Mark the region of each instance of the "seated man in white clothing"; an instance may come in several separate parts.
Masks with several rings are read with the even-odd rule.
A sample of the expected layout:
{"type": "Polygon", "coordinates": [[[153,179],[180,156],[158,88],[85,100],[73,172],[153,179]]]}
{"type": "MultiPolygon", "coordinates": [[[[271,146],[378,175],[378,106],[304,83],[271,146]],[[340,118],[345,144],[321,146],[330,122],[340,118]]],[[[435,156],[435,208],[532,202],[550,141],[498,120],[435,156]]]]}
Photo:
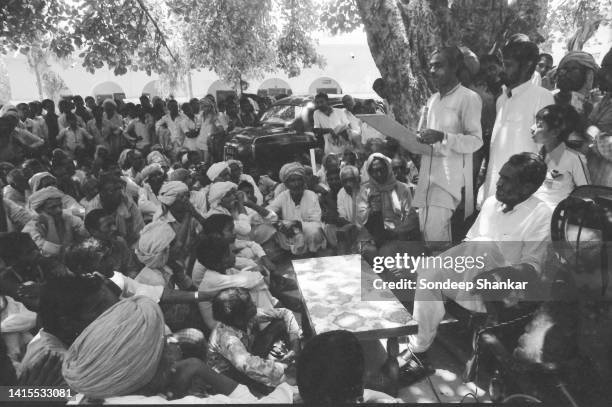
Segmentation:
{"type": "MultiPolygon", "coordinates": [[[[476,222],[469,231],[464,242],[439,255],[442,259],[481,256],[479,265],[463,270],[450,267],[417,267],[418,278],[415,296],[413,316],[418,323],[418,334],[410,336],[409,350],[422,358],[435,339],[437,329],[445,314],[444,299],[450,299],[472,312],[487,312],[483,299],[492,296],[503,297],[502,292],[479,291],[477,284],[485,280],[489,282],[528,282],[518,289],[520,295],[528,293],[530,288],[536,287],[542,272],[541,268],[550,238],[550,226],[552,211],[547,204],[533,196],[544,181],[546,174],[546,165],[540,156],[533,153],[523,153],[512,156],[500,171],[496,194],[485,201],[476,222]],[[475,289],[420,288],[420,283],[424,279],[428,284],[446,282],[473,283],[475,289]]],[[[423,375],[423,368],[409,363],[403,370],[417,377],[423,375]]],[[[410,361],[400,357],[400,366],[410,361]]]]}
{"type": "Polygon", "coordinates": [[[314,126],[313,132],[324,140],[324,152],[326,155],[331,153],[338,154],[342,154],[346,148],[351,149],[355,141],[360,139],[361,133],[359,128],[354,128],[344,109],[337,109],[329,106],[329,97],[324,93],[318,93],[315,97],[315,111],[313,116],[314,126]]]}
{"type": "Polygon", "coordinates": [[[272,213],[271,220],[279,220],[279,232],[276,236],[280,247],[284,250],[289,250],[294,255],[303,255],[307,253],[314,253],[327,247],[327,242],[323,230],[321,220],[321,210],[317,194],[310,190],[306,189],[306,172],[305,167],[298,163],[287,163],[280,169],[279,176],[287,190],[279,194],[266,208],[272,213]]]}

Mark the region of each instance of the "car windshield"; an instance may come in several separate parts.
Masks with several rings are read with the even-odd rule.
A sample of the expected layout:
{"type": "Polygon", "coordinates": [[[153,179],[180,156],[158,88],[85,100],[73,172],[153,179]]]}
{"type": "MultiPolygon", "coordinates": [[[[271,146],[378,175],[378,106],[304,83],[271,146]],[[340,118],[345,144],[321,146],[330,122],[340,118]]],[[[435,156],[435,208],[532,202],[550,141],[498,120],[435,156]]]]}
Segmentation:
{"type": "Polygon", "coordinates": [[[261,118],[261,123],[274,124],[282,124],[289,123],[296,119],[299,115],[301,111],[301,107],[293,105],[276,105],[271,107],[265,112],[261,118]]]}

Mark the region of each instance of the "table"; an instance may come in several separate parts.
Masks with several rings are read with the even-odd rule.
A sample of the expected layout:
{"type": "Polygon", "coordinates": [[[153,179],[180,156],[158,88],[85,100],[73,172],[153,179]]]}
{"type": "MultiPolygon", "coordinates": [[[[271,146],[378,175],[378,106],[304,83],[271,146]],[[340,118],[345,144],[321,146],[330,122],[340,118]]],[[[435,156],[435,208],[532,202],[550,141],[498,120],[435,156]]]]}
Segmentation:
{"type": "Polygon", "coordinates": [[[305,313],[314,335],[338,329],[351,331],[360,339],[365,340],[391,338],[417,333],[417,323],[390,290],[375,290],[371,282],[378,277],[359,255],[347,255],[295,260],[292,262],[301,294],[305,304],[305,313]]]}
{"type": "Polygon", "coordinates": [[[417,333],[417,323],[390,290],[375,290],[372,283],[377,276],[359,255],[347,255],[296,260],[292,261],[300,292],[304,302],[304,315],[313,335],[335,330],[347,330],[354,333],[359,340],[387,339],[387,357],[379,372],[372,376],[373,380],[366,379],[372,387],[395,396],[398,390],[399,365],[397,359],[399,352],[398,337],[417,333]]]}

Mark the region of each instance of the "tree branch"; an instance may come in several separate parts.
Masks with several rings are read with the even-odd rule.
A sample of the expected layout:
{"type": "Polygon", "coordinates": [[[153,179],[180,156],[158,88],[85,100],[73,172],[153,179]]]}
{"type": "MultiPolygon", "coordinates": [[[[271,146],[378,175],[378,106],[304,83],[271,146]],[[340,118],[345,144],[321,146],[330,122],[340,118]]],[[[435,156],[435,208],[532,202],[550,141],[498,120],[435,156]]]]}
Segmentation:
{"type": "Polygon", "coordinates": [[[174,62],[178,63],[177,59],[173,54],[166,42],[164,34],[159,27],[157,23],[153,17],[151,15],[147,8],[144,4],[142,0],[136,0],[140,7],[145,13],[148,19],[154,26],[156,30],[159,35],[161,43],[162,43],[169,53],[169,54],[174,61],[174,62]]]}

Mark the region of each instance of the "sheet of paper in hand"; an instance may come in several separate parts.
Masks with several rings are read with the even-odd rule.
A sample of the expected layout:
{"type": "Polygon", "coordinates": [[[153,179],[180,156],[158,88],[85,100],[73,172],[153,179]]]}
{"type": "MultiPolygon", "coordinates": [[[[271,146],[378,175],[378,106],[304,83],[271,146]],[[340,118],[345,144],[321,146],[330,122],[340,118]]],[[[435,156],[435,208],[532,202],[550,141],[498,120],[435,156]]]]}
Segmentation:
{"type": "Polygon", "coordinates": [[[355,116],[380,132],[384,135],[399,141],[401,145],[412,153],[417,154],[430,154],[431,148],[427,145],[420,142],[418,138],[415,130],[405,127],[396,121],[383,114],[359,114],[355,116]]]}

